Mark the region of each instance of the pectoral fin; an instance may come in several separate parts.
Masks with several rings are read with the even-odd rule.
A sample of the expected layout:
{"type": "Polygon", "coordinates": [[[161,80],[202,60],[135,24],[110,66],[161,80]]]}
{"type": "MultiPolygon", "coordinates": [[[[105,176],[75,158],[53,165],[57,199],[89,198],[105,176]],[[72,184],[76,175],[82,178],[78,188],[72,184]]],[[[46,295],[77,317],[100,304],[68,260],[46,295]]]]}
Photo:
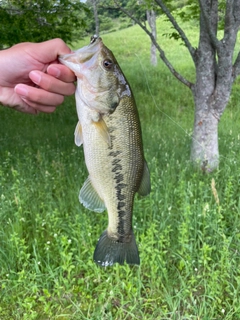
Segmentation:
{"type": "Polygon", "coordinates": [[[149,170],[146,161],[144,161],[144,166],[142,178],[140,186],[138,192],[141,196],[145,196],[149,194],[151,190],[150,171],[149,173],[149,170]]]}
{"type": "Polygon", "coordinates": [[[74,134],[75,138],[75,143],[77,146],[81,146],[83,144],[82,131],[82,127],[80,123],[80,121],[78,121],[77,126],[76,126],[74,134]]]}
{"type": "Polygon", "coordinates": [[[92,185],[90,178],[88,177],[80,191],[79,197],[79,201],[88,209],[92,211],[98,212],[102,212],[106,209],[104,203],[97,193],[93,186],[92,185]]]}
{"type": "Polygon", "coordinates": [[[111,145],[111,140],[109,132],[107,126],[105,122],[101,117],[100,120],[96,122],[93,122],[93,123],[99,134],[110,147],[111,145]]]}

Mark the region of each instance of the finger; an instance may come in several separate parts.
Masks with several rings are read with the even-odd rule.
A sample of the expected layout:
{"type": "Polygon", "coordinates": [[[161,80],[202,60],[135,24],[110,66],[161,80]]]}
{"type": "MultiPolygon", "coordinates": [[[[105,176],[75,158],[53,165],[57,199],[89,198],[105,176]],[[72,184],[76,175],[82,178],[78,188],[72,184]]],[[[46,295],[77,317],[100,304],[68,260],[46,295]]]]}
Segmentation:
{"type": "Polygon", "coordinates": [[[54,106],[54,107],[61,104],[64,100],[64,96],[56,93],[49,92],[40,88],[37,88],[29,86],[23,84],[19,84],[15,86],[15,91],[21,98],[22,99],[26,99],[23,101],[31,101],[31,105],[38,106],[36,105],[49,106],[54,106]]]}
{"type": "Polygon", "coordinates": [[[48,66],[47,71],[48,74],[54,76],[54,77],[59,79],[65,82],[72,82],[76,81],[76,77],[74,73],[67,67],[61,64],[52,64],[48,66]]]}
{"type": "Polygon", "coordinates": [[[75,91],[75,86],[72,82],[68,83],[60,80],[50,75],[44,73],[40,71],[31,71],[29,74],[29,78],[36,84],[43,89],[49,92],[55,93],[63,95],[72,95],[75,91]]]}
{"type": "Polygon", "coordinates": [[[27,48],[27,50],[29,50],[30,55],[35,57],[35,58],[43,63],[47,63],[47,64],[51,61],[56,61],[58,55],[70,53],[72,51],[71,50],[62,39],[56,38],[57,39],[52,39],[44,42],[38,43],[33,44],[36,49],[37,47],[37,50],[33,52],[32,51],[31,47],[27,48]]]}
{"type": "Polygon", "coordinates": [[[56,106],[49,106],[45,105],[37,104],[24,98],[22,98],[23,101],[26,105],[27,103],[28,108],[33,112],[30,113],[38,114],[39,112],[50,113],[54,112],[56,110],[56,106]]]}
{"type": "Polygon", "coordinates": [[[12,108],[20,112],[22,112],[30,114],[34,114],[34,115],[39,113],[37,109],[34,108],[29,105],[24,101],[22,99],[22,103],[12,108]]]}
{"type": "Polygon", "coordinates": [[[0,102],[5,106],[21,112],[33,114],[35,114],[38,112],[33,108],[31,107],[23,101],[19,95],[15,92],[14,88],[1,87],[0,85],[0,94],[1,100],[0,102]]]}

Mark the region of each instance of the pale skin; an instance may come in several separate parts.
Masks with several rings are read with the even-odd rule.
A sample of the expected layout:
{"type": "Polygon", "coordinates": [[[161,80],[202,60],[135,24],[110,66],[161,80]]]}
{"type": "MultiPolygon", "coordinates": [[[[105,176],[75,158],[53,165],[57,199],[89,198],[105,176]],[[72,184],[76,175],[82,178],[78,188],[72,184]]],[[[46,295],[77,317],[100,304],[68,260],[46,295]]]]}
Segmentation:
{"type": "Polygon", "coordinates": [[[71,50],[62,39],[53,39],[39,43],[20,43],[8,49],[0,51],[0,102],[3,106],[7,106],[19,111],[34,114],[41,112],[50,113],[54,111],[58,105],[62,104],[65,96],[72,95],[75,91],[74,81],[76,80],[73,72],[68,68],[58,62],[58,55],[71,53],[71,50]]]}

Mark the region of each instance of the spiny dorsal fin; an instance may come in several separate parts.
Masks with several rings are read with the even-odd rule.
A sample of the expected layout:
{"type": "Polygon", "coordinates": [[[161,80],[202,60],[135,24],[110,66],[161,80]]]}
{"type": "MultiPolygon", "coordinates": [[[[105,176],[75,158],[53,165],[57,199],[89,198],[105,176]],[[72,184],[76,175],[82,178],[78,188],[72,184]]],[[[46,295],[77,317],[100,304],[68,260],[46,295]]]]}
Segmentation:
{"type": "Polygon", "coordinates": [[[75,143],[77,146],[81,146],[83,144],[82,131],[82,127],[80,123],[80,121],[78,121],[77,126],[76,126],[74,134],[75,138],[75,143]]]}
{"type": "Polygon", "coordinates": [[[101,199],[92,185],[90,178],[88,177],[86,181],[84,182],[83,186],[80,191],[79,197],[79,201],[88,209],[92,211],[99,212],[103,212],[106,208],[104,203],[102,199],[101,199]]]}
{"type": "Polygon", "coordinates": [[[141,196],[145,196],[149,194],[151,190],[150,172],[149,171],[146,161],[144,161],[144,165],[142,178],[138,192],[141,196]]]}

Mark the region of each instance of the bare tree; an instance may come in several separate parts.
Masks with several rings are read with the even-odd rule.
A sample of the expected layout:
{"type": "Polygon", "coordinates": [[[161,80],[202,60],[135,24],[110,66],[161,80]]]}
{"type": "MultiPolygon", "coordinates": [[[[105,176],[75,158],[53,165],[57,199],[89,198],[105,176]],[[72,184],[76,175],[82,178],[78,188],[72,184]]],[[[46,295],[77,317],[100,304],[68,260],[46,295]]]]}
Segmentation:
{"type": "Polygon", "coordinates": [[[157,42],[153,33],[148,30],[146,26],[120,6],[118,1],[115,1],[118,7],[135,21],[149,36],[160,54],[160,57],[174,76],[192,91],[195,104],[195,116],[192,141],[191,154],[191,158],[194,163],[203,170],[208,172],[213,170],[218,167],[219,163],[218,134],[218,123],[226,107],[230,97],[233,83],[240,72],[240,51],[234,61],[233,55],[240,23],[240,0],[226,0],[223,37],[219,39],[217,33],[219,22],[219,7],[220,1],[216,0],[198,0],[199,18],[200,31],[198,47],[194,48],[171,12],[162,0],[155,0],[156,3],[167,17],[187,48],[195,66],[196,72],[196,80],[194,84],[176,71],[173,66],[167,58],[162,48],[157,42]]]}

